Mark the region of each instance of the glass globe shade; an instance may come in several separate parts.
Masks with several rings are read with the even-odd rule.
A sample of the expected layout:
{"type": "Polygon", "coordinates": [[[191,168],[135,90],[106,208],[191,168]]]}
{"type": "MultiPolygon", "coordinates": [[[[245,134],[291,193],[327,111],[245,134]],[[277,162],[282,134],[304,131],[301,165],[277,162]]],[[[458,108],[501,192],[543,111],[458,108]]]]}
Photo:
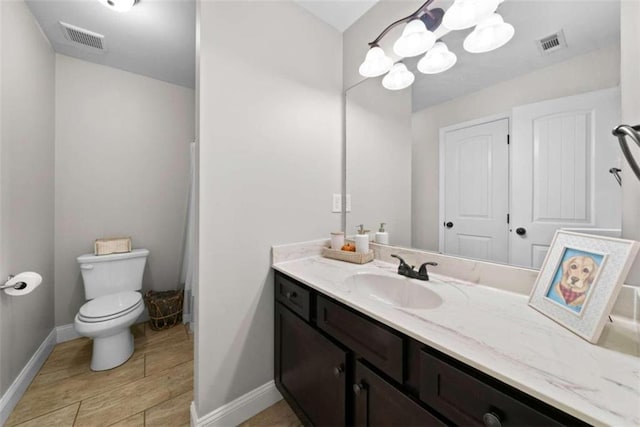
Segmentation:
{"type": "Polygon", "coordinates": [[[396,63],[392,68],[390,72],[384,77],[382,81],[382,85],[387,89],[392,90],[401,90],[410,86],[414,82],[415,78],[414,74],[409,71],[406,66],[402,63],[396,63]]]}
{"type": "Polygon", "coordinates": [[[401,57],[413,57],[424,53],[432,47],[435,42],[435,37],[433,33],[427,29],[423,21],[419,19],[415,19],[406,24],[401,36],[394,44],[393,49],[396,54],[401,57]]]}
{"type": "Polygon", "coordinates": [[[435,74],[443,72],[451,68],[457,61],[457,56],[452,52],[450,52],[444,42],[437,42],[418,63],[417,67],[420,72],[424,74],[435,74]]]}
{"type": "Polygon", "coordinates": [[[364,77],[376,77],[386,73],[393,67],[393,60],[387,56],[381,48],[377,46],[374,46],[368,51],[364,61],[359,68],[359,73],[364,77]]]}
{"type": "Polygon", "coordinates": [[[442,23],[445,27],[451,30],[461,30],[473,27],[485,18],[495,12],[502,0],[456,0],[452,6],[445,12],[442,23]]]}
{"type": "Polygon", "coordinates": [[[494,50],[506,44],[515,35],[515,30],[513,26],[504,22],[503,18],[498,14],[494,13],[479,23],[476,27],[465,39],[463,43],[464,49],[472,53],[482,53],[494,50]]]}

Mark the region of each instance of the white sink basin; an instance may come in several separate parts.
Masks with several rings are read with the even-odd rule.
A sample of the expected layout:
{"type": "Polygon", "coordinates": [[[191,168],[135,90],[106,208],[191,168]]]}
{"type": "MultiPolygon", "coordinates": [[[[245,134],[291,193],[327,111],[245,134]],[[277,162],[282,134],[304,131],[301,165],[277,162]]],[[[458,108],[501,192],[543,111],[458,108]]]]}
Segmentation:
{"type": "Polygon", "coordinates": [[[344,283],[346,290],[383,304],[404,308],[417,309],[433,309],[439,307],[443,301],[441,297],[435,292],[428,288],[429,282],[420,283],[401,276],[390,276],[371,273],[357,273],[347,278],[344,283]]]}

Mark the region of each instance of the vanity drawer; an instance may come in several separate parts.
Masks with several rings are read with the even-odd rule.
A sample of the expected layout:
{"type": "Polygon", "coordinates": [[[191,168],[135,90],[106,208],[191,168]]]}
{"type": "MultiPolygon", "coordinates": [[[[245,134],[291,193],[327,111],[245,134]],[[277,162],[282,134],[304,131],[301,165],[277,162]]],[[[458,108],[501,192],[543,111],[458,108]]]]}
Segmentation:
{"type": "Polygon", "coordinates": [[[317,326],[339,341],[366,360],[398,382],[403,383],[403,355],[404,345],[402,337],[385,327],[354,313],[343,307],[319,295],[317,301],[317,326]]]}
{"type": "Polygon", "coordinates": [[[275,277],[276,291],[276,299],[301,317],[306,321],[310,321],[310,299],[311,301],[310,291],[292,280],[278,273],[277,273],[275,277]]]}
{"type": "Polygon", "coordinates": [[[421,374],[420,391],[420,399],[456,424],[468,426],[478,425],[483,426],[559,426],[565,424],[574,424],[569,420],[559,421],[511,396],[519,392],[514,391],[508,395],[492,386],[423,350],[420,356],[420,370],[421,374]]]}

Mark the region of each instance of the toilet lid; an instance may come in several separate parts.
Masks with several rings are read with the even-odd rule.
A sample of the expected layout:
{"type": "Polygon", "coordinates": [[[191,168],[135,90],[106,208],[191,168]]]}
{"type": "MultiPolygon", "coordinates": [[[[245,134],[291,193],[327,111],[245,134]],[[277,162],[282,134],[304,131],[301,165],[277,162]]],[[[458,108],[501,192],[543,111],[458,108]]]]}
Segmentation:
{"type": "Polygon", "coordinates": [[[131,310],[141,303],[142,297],[139,292],[131,291],[126,291],[114,294],[102,296],[94,299],[86,303],[80,308],[79,313],[80,317],[87,319],[96,319],[115,316],[131,310]]]}

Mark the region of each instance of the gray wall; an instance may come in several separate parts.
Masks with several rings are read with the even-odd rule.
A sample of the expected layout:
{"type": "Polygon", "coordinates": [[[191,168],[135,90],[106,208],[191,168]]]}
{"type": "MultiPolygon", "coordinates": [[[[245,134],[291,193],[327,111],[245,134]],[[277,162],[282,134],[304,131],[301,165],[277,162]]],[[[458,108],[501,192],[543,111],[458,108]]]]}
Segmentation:
{"type": "Polygon", "coordinates": [[[346,96],[346,178],[347,194],[352,194],[352,210],[347,215],[347,234],[355,234],[357,225],[362,224],[374,234],[378,230],[380,222],[385,222],[390,244],[401,246],[411,246],[411,148],[412,144],[411,121],[411,90],[389,91],[380,84],[380,79],[370,79],[348,90],[346,96]]]}
{"type": "Polygon", "coordinates": [[[189,144],[195,137],[194,120],[195,99],[194,90],[112,68],[56,54],[56,104],[55,249],[56,325],[70,324],[85,299],[82,281],[76,258],[80,254],[92,252],[95,238],[110,236],[132,236],[134,247],[150,249],[150,253],[144,278],[144,289],[166,290],[178,287],[182,254],[188,192],[189,144]]]}
{"type": "Polygon", "coordinates": [[[616,45],[574,57],[568,60],[486,88],[435,106],[415,112],[412,116],[413,143],[412,168],[413,195],[412,218],[413,247],[429,250],[438,250],[439,214],[439,132],[440,128],[501,113],[510,114],[512,108],[521,105],[618,86],[620,71],[620,47],[616,45]]]}
{"type": "MultiPolygon", "coordinates": [[[[621,5],[621,49],[622,57],[621,74],[622,120],[624,124],[635,125],[640,124],[640,82],[639,78],[640,74],[640,29],[638,25],[640,18],[640,2],[623,1],[621,5]]],[[[623,236],[635,240],[640,240],[640,181],[635,178],[627,163],[623,160],[623,236]]],[[[626,282],[640,286],[640,257],[639,255],[626,282]]],[[[637,160],[640,161],[640,148],[629,142],[637,160]]],[[[640,300],[640,292],[637,296],[640,300]]]]}
{"type": "Polygon", "coordinates": [[[43,276],[43,284],[31,294],[18,298],[0,294],[0,393],[4,394],[54,326],[54,220],[54,53],[23,1],[0,1],[0,103],[0,278],[24,271],[36,271],[43,276]]]}
{"type": "Polygon", "coordinates": [[[342,65],[341,34],[292,2],[271,2],[200,1],[200,204],[199,281],[196,329],[196,408],[200,417],[273,379],[273,275],[270,268],[270,245],[320,238],[340,228],[340,214],[331,214],[331,194],[341,192],[341,113],[342,65]]]}

